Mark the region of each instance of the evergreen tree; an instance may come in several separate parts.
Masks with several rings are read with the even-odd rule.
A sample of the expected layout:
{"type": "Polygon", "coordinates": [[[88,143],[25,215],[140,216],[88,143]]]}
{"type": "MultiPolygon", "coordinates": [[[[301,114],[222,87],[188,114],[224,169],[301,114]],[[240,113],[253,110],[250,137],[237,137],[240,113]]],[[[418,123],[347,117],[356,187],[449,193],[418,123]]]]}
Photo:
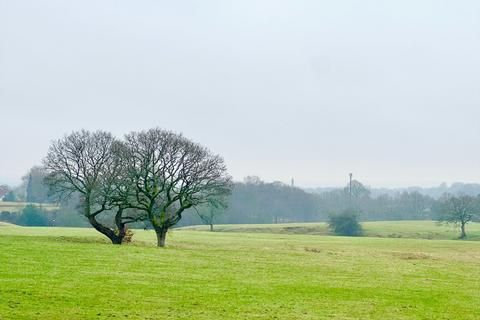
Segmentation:
{"type": "Polygon", "coordinates": [[[26,201],[30,203],[37,202],[34,195],[33,190],[32,176],[31,172],[28,176],[28,180],[26,188],[26,201]]]}

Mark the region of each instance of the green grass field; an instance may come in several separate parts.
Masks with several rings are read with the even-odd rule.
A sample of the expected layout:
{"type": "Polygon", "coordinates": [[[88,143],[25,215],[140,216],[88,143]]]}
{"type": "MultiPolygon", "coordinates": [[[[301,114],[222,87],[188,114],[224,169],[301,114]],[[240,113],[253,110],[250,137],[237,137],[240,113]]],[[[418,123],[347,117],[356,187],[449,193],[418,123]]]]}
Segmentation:
{"type": "Polygon", "coordinates": [[[48,204],[20,202],[8,202],[0,201],[0,212],[20,212],[24,209],[26,205],[31,204],[40,208],[41,208],[46,211],[53,211],[58,209],[59,207],[56,205],[52,204],[48,204]]]}
{"type": "MultiPolygon", "coordinates": [[[[368,237],[399,238],[411,238],[452,240],[459,237],[460,233],[459,226],[439,224],[433,221],[382,221],[378,222],[363,222],[362,225],[364,229],[364,235],[368,237]]],[[[331,235],[326,223],[289,223],[287,224],[251,224],[223,225],[215,226],[214,230],[221,232],[237,232],[260,233],[289,234],[331,235]]],[[[467,225],[467,232],[469,240],[480,240],[480,223],[471,223],[467,225]]],[[[186,230],[203,231],[209,230],[209,226],[192,226],[181,228],[186,230]]]]}
{"type": "MultiPolygon", "coordinates": [[[[136,231],[135,243],[123,246],[112,246],[92,229],[44,228],[28,228],[2,224],[0,228],[0,319],[301,319],[480,319],[480,243],[475,241],[411,239],[398,238],[398,235],[422,237],[422,233],[409,223],[382,222],[366,224],[366,230],[374,235],[384,229],[387,236],[395,233],[397,238],[364,237],[356,238],[275,233],[223,232],[207,232],[185,229],[175,230],[168,235],[167,249],[154,247],[155,237],[152,231],[136,231]]],[[[450,237],[450,229],[432,224],[426,234],[430,234],[434,228],[443,237],[450,237]]],[[[479,231],[478,225],[471,225],[472,234],[479,231]]],[[[217,226],[218,230],[233,226],[217,226]]],[[[274,229],[280,226],[264,226],[274,229]]]]}

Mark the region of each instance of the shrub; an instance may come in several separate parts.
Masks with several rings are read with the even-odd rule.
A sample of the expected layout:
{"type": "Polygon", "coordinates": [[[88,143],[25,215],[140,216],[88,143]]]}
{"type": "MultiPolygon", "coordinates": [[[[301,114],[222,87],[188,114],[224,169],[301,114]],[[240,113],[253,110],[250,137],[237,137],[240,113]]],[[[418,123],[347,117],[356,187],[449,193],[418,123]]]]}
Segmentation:
{"type": "Polygon", "coordinates": [[[22,213],[19,219],[19,223],[22,225],[27,226],[48,226],[48,220],[43,210],[33,205],[27,205],[22,211],[22,213]]]}
{"type": "Polygon", "coordinates": [[[361,236],[363,231],[361,226],[358,220],[358,215],[352,210],[348,210],[348,209],[339,214],[333,215],[330,216],[329,224],[329,228],[333,231],[335,235],[346,236],[361,236]]]}
{"type": "MultiPolygon", "coordinates": [[[[124,232],[124,236],[122,240],[122,243],[131,243],[134,235],[133,231],[129,230],[131,229],[126,228],[124,232]]],[[[115,229],[115,234],[118,236],[120,232],[119,228],[115,229]]]]}
{"type": "Polygon", "coordinates": [[[131,243],[132,241],[132,239],[134,235],[133,231],[129,230],[131,229],[126,229],[124,238],[123,239],[122,243],[131,243]]]}

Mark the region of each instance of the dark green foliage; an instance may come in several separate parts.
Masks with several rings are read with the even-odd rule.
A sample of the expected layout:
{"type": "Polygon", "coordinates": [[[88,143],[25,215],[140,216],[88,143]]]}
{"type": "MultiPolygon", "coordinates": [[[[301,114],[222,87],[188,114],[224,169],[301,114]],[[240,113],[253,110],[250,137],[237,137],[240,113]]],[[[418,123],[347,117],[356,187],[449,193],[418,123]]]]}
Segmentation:
{"type": "Polygon", "coordinates": [[[1,212],[0,213],[0,221],[2,222],[6,222],[14,224],[18,224],[19,222],[20,215],[17,213],[15,212],[3,211],[1,212]]]}
{"type": "Polygon", "coordinates": [[[14,192],[12,191],[10,191],[4,196],[3,201],[8,202],[13,202],[17,201],[17,198],[14,192]]]}
{"type": "Polygon", "coordinates": [[[19,224],[25,226],[47,226],[49,225],[47,216],[46,215],[44,211],[40,208],[36,206],[32,205],[27,205],[22,211],[22,213],[19,220],[19,224]]]}
{"type": "Polygon", "coordinates": [[[362,228],[358,220],[358,216],[352,209],[348,209],[337,215],[331,215],[329,221],[329,227],[336,235],[343,236],[362,236],[362,228]]]}

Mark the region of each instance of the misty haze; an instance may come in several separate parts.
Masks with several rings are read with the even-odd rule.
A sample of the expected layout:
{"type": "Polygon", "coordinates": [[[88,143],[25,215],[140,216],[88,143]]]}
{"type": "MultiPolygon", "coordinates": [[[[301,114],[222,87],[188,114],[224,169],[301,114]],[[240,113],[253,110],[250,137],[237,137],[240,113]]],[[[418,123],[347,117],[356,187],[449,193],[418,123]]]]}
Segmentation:
{"type": "Polygon", "coordinates": [[[0,270],[0,320],[28,319],[480,319],[480,24],[480,3],[475,1],[270,1],[116,1],[0,0],[0,270]]]}

